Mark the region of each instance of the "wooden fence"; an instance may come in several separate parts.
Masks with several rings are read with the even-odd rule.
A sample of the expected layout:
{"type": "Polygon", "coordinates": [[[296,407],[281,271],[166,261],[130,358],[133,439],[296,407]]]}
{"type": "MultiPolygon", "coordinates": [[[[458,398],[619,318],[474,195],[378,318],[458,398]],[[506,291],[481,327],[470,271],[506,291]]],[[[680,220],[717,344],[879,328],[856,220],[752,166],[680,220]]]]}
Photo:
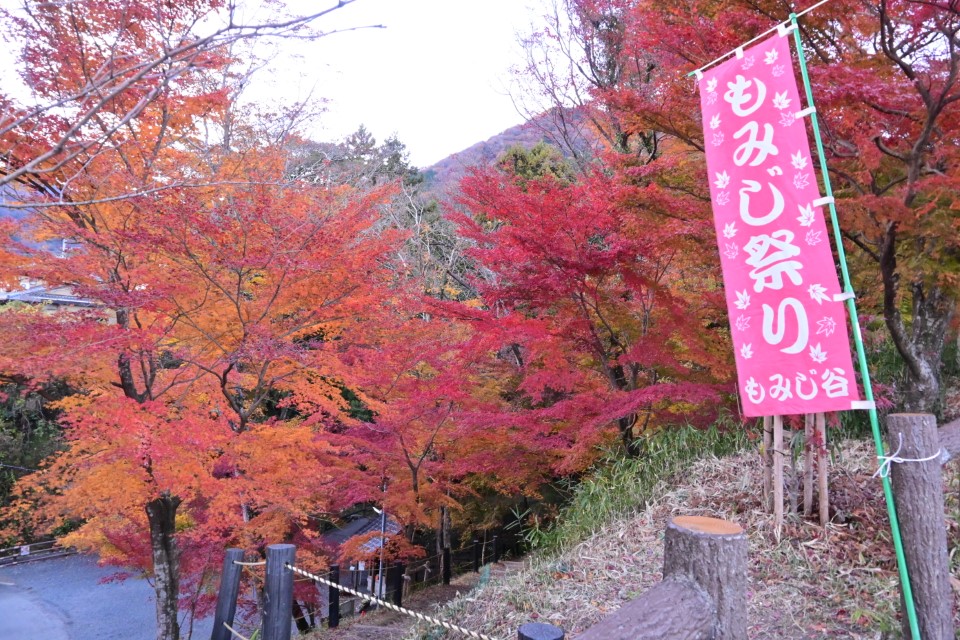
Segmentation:
{"type": "MultiPolygon", "coordinates": [[[[640,597],[624,606],[578,637],[582,640],[649,640],[664,638],[675,640],[741,640],[746,637],[747,538],[742,529],[734,523],[713,518],[689,516],[674,518],[666,528],[663,581],[640,597]]],[[[294,565],[295,549],[292,545],[271,545],[267,551],[263,640],[289,640],[292,627],[291,612],[294,574],[288,567],[294,565]]],[[[239,566],[234,563],[242,557],[241,550],[229,549],[225,559],[212,640],[228,640],[230,635],[223,623],[232,626],[239,581],[239,566]]],[[[529,623],[518,628],[519,640],[564,640],[563,630],[549,624],[529,623]]],[[[396,566],[393,572],[387,571],[388,598],[399,607],[402,593],[398,576],[402,574],[402,567],[396,566]]],[[[341,610],[339,589],[330,585],[328,623],[332,627],[339,625],[341,610]]],[[[474,570],[479,570],[484,553],[476,540],[472,550],[474,570]]],[[[325,580],[341,585],[340,568],[334,564],[325,580]]],[[[488,559],[498,560],[495,546],[488,559]]]]}

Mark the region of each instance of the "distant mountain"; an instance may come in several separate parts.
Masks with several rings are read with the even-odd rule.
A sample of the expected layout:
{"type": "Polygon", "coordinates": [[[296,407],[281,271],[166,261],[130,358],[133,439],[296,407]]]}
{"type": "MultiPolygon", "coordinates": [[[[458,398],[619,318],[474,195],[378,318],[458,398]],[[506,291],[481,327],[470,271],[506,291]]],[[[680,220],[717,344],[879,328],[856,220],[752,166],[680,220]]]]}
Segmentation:
{"type": "Polygon", "coordinates": [[[559,119],[550,111],[530,121],[510,128],[484,141],[479,142],[436,163],[422,170],[429,188],[436,193],[443,193],[449,188],[455,186],[471,167],[484,167],[493,165],[503,152],[517,144],[530,148],[542,141],[557,146],[565,155],[570,156],[569,144],[566,149],[556,142],[566,138],[579,154],[591,156],[596,152],[599,144],[598,136],[590,129],[586,118],[570,112],[565,112],[563,122],[569,134],[564,137],[560,133],[559,119]]]}

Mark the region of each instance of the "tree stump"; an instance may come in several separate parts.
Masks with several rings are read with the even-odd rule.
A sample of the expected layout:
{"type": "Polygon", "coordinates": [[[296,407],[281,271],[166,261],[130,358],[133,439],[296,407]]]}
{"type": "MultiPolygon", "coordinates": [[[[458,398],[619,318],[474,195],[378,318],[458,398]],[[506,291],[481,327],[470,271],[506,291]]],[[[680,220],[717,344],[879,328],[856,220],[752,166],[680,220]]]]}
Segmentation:
{"type": "Polygon", "coordinates": [[[746,611],[747,557],[747,538],[740,525],[720,519],[695,516],[681,516],[673,519],[666,529],[664,556],[664,578],[683,576],[690,578],[711,597],[716,607],[716,619],[713,638],[717,640],[741,640],[747,637],[746,611]]]}

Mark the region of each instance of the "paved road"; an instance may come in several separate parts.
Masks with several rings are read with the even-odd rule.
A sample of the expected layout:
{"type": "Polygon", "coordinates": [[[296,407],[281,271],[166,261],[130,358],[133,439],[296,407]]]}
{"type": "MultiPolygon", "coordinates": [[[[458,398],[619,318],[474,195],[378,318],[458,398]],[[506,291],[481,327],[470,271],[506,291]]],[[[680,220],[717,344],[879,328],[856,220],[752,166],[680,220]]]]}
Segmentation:
{"type": "MultiPolygon", "coordinates": [[[[152,587],[144,580],[133,578],[124,581],[100,582],[115,572],[114,568],[98,567],[95,560],[89,557],[77,555],[0,568],[0,640],[154,640],[156,636],[155,609],[152,587]]],[[[208,619],[195,624],[193,640],[209,639],[212,621],[208,619]]]]}

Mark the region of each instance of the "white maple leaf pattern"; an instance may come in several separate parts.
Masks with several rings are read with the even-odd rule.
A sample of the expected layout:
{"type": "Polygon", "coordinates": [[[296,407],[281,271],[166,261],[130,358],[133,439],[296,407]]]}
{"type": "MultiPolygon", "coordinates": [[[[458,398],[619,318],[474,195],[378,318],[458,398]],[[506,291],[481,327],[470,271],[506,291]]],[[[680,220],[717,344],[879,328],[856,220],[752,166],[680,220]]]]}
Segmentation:
{"type": "Polygon", "coordinates": [[[707,92],[711,93],[716,91],[717,86],[718,82],[717,78],[712,78],[707,81],[706,88],[707,92]]]}
{"type": "Polygon", "coordinates": [[[729,174],[725,171],[721,172],[715,172],[716,179],[714,183],[716,187],[720,189],[724,189],[728,186],[730,182],[730,178],[729,174]]]}
{"type": "Polygon", "coordinates": [[[728,259],[732,260],[736,258],[739,254],[739,246],[735,243],[726,243],[725,245],[724,254],[728,259]]]}
{"type": "Polygon", "coordinates": [[[785,72],[785,65],[774,65],[771,71],[771,73],[774,77],[778,77],[782,76],[785,72]]]}
{"type": "Polygon", "coordinates": [[[724,136],[723,132],[717,132],[713,134],[712,143],[714,146],[718,146],[722,145],[724,140],[724,136]]]}
{"type": "Polygon", "coordinates": [[[791,163],[794,168],[798,170],[806,169],[809,160],[804,156],[802,151],[799,151],[795,154],[791,154],[791,163]]]}
{"type": "Polygon", "coordinates": [[[810,246],[815,246],[822,241],[821,232],[812,229],[807,232],[805,238],[805,242],[810,246]]]}
{"type": "Polygon", "coordinates": [[[744,70],[749,70],[754,65],[755,59],[753,55],[744,57],[742,63],[741,68],[744,70]]]}
{"type": "Polygon", "coordinates": [[[745,359],[750,359],[753,355],[752,344],[745,344],[741,347],[740,352],[741,356],[745,359]]]}
{"type": "Polygon", "coordinates": [[[780,125],[785,127],[789,127],[793,125],[796,121],[795,114],[791,111],[783,111],[780,115],[780,125]]]}
{"type": "Polygon", "coordinates": [[[832,317],[825,317],[817,322],[818,328],[816,334],[819,335],[823,334],[828,337],[832,335],[835,331],[837,326],[832,317]]]}
{"type": "Polygon", "coordinates": [[[737,298],[735,305],[738,309],[742,310],[746,310],[750,305],[750,296],[746,289],[740,292],[736,292],[737,298]]]}
{"type": "Polygon", "coordinates": [[[725,238],[729,239],[734,237],[737,233],[735,222],[731,222],[726,224],[724,228],[723,234],[725,238]]]}
{"type": "Polygon", "coordinates": [[[740,315],[737,319],[735,323],[736,328],[740,331],[744,331],[750,328],[750,316],[740,315]]]}
{"type": "Polygon", "coordinates": [[[775,93],[773,101],[773,106],[779,110],[783,110],[789,108],[790,104],[792,101],[787,95],[787,90],[782,92],[775,93]]]}
{"type": "Polygon", "coordinates": [[[819,342],[815,345],[810,347],[809,354],[811,359],[818,363],[823,363],[827,358],[827,352],[823,351],[819,342]]]}
{"type": "Polygon", "coordinates": [[[815,213],[812,205],[797,205],[801,215],[797,219],[802,227],[808,227],[812,225],[815,219],[815,213]]]}
{"type": "Polygon", "coordinates": [[[800,190],[806,188],[809,184],[809,175],[802,172],[798,172],[793,179],[793,183],[796,189],[800,190]]]}
{"type": "Polygon", "coordinates": [[[764,60],[765,64],[769,65],[774,63],[778,58],[778,52],[775,48],[765,53],[764,60]]]}
{"type": "Polygon", "coordinates": [[[728,204],[730,200],[729,192],[723,191],[717,195],[716,201],[719,206],[724,206],[728,204]]]}
{"type": "Polygon", "coordinates": [[[706,96],[706,100],[705,101],[707,105],[712,105],[716,103],[718,98],[718,94],[714,91],[712,92],[708,92],[706,96]]]}
{"type": "Polygon", "coordinates": [[[808,293],[813,300],[820,304],[825,300],[829,301],[830,299],[829,295],[827,295],[826,290],[821,284],[811,284],[808,288],[808,293]]]}
{"type": "Polygon", "coordinates": [[[720,127],[721,121],[720,115],[716,113],[710,120],[710,125],[709,125],[711,129],[716,129],[720,127]]]}

